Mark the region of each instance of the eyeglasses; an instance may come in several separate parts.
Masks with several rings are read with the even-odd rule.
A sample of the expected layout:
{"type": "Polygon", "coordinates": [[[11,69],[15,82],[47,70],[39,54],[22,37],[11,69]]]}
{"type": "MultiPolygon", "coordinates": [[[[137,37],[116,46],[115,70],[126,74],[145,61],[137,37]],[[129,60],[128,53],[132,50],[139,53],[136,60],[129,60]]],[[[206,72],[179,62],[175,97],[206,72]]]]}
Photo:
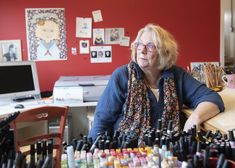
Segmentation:
{"type": "Polygon", "coordinates": [[[136,42],[135,44],[135,48],[136,46],[137,50],[141,50],[145,48],[148,50],[146,51],[154,51],[156,48],[155,44],[151,42],[146,44],[144,44],[140,42],[136,42]]]}

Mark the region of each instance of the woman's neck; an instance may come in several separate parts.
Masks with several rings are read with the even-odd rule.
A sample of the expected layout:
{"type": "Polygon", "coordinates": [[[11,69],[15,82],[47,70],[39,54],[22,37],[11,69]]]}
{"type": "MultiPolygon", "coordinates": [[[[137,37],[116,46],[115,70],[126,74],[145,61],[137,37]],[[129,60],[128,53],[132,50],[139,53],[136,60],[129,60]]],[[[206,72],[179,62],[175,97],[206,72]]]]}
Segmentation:
{"type": "Polygon", "coordinates": [[[149,71],[148,72],[144,72],[145,76],[145,80],[146,80],[148,86],[155,89],[157,88],[157,81],[159,80],[160,76],[160,71],[157,71],[153,73],[154,72],[149,71]]]}

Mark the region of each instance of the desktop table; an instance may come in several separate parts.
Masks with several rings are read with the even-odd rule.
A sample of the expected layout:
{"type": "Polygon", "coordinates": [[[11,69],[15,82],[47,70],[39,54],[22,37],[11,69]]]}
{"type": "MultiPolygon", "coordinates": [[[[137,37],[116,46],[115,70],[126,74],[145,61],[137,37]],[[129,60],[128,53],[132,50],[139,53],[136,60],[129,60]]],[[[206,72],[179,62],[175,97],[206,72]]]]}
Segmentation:
{"type": "MultiPolygon", "coordinates": [[[[88,131],[89,126],[88,123],[87,114],[94,113],[95,108],[97,104],[97,102],[73,102],[69,101],[63,102],[56,102],[56,103],[51,99],[42,99],[38,100],[32,100],[21,102],[10,102],[2,106],[0,106],[0,118],[3,118],[14,112],[18,111],[23,112],[26,110],[33,108],[44,106],[69,106],[69,109],[67,125],[68,126],[65,131],[65,132],[68,136],[65,140],[69,142],[73,137],[77,137],[76,138],[80,136],[80,134],[87,134],[89,130],[88,131]],[[24,108],[20,109],[16,109],[15,106],[17,104],[23,104],[24,108]]],[[[44,127],[40,128],[44,130],[44,127]]]]}
{"type": "MultiPolygon", "coordinates": [[[[206,131],[206,130],[210,130],[214,132],[217,130],[219,130],[224,134],[228,132],[228,130],[230,130],[235,129],[235,89],[224,88],[221,92],[218,92],[222,98],[224,102],[225,107],[225,111],[219,114],[205,122],[201,125],[201,128],[206,131]]],[[[183,114],[188,118],[191,114],[193,112],[192,109],[186,108],[183,109],[183,114]]],[[[93,113],[88,113],[88,116],[89,122],[92,122],[94,119],[93,113]]]]}
{"type": "MultiPolygon", "coordinates": [[[[3,106],[0,107],[0,118],[2,118],[16,111],[20,111],[22,112],[27,109],[33,108],[46,105],[57,106],[69,106],[70,115],[69,118],[69,123],[73,129],[69,128],[70,134],[74,137],[78,137],[80,133],[86,134],[88,131],[88,121],[87,116],[92,122],[93,118],[93,113],[97,104],[97,102],[73,102],[55,103],[51,100],[43,100],[35,101],[37,100],[29,102],[27,101],[22,103],[26,107],[23,109],[15,109],[14,106],[18,103],[11,103],[7,105],[3,106]]],[[[224,102],[225,106],[225,111],[221,113],[210,119],[202,124],[202,128],[205,130],[210,130],[214,131],[219,130],[223,133],[227,133],[228,129],[229,130],[235,129],[235,89],[226,88],[220,92],[218,92],[221,96],[224,102]]],[[[183,109],[184,114],[188,117],[192,112],[192,110],[190,109],[185,109],[187,108],[183,109]]]]}
{"type": "MultiPolygon", "coordinates": [[[[229,130],[235,129],[235,89],[226,88],[219,92],[218,92],[222,98],[224,102],[225,107],[225,111],[208,120],[201,125],[201,128],[205,130],[212,130],[214,133],[216,130],[220,130],[223,134],[228,133],[228,129],[229,130]]],[[[189,117],[193,110],[185,108],[183,111],[186,116],[189,117]]]]}

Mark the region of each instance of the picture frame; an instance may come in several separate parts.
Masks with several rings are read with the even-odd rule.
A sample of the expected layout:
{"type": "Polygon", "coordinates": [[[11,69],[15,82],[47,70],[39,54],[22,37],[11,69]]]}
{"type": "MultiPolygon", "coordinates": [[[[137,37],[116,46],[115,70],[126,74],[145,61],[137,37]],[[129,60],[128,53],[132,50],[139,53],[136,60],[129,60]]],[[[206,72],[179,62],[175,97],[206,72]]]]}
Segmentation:
{"type": "Polygon", "coordinates": [[[0,40],[0,61],[22,61],[22,55],[21,44],[21,40],[17,40],[19,39],[15,40],[0,40]]]}
{"type": "Polygon", "coordinates": [[[105,28],[105,44],[120,44],[120,41],[121,39],[124,35],[124,28],[105,28]]]}
{"type": "Polygon", "coordinates": [[[28,60],[35,61],[46,61],[63,60],[67,60],[67,52],[66,33],[65,10],[64,8],[25,8],[26,26],[27,39],[28,53],[28,60]]]}

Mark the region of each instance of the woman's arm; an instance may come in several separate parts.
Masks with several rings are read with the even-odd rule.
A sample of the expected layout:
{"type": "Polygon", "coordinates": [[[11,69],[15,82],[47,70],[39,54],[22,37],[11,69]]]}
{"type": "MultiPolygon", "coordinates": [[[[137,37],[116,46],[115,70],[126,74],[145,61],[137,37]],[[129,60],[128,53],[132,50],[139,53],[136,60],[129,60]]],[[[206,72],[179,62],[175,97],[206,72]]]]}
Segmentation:
{"type": "Polygon", "coordinates": [[[94,118],[93,126],[89,133],[88,137],[92,137],[93,141],[96,137],[98,133],[102,133],[106,131],[110,131],[112,132],[116,123],[122,114],[122,111],[123,105],[125,101],[125,97],[127,90],[127,71],[125,71],[126,67],[121,67],[116,70],[112,75],[104,92],[99,100],[99,101],[96,107],[94,118]]]}
{"type": "Polygon", "coordinates": [[[220,111],[217,105],[211,102],[201,102],[196,108],[187,120],[184,127],[184,131],[188,131],[190,129],[195,125],[197,126],[197,129],[200,125],[200,124],[209,119],[213,117],[219,113],[220,111]]]}
{"type": "Polygon", "coordinates": [[[179,69],[178,83],[179,81],[179,92],[181,103],[185,105],[194,110],[193,112],[186,122],[184,128],[185,131],[191,128],[194,124],[198,126],[205,121],[213,117],[219,113],[224,111],[224,104],[222,99],[220,95],[212,90],[206,87],[206,85],[193,78],[190,74],[183,70],[182,69],[181,73],[179,69]]]}

